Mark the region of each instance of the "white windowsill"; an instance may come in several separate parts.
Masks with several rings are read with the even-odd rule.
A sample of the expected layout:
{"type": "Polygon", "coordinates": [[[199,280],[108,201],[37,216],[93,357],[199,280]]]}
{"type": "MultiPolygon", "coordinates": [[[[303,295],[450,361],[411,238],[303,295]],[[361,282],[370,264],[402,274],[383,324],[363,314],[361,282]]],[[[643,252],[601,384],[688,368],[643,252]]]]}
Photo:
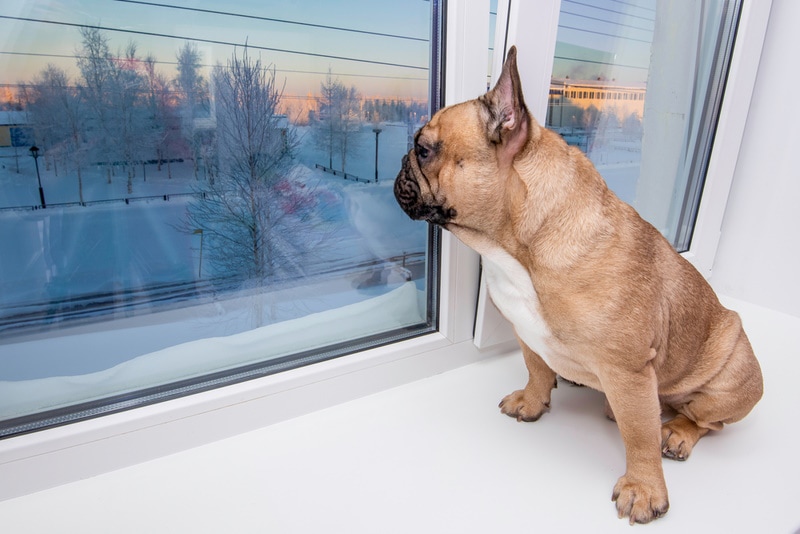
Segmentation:
{"type": "MultiPolygon", "coordinates": [[[[624,451],[615,425],[604,418],[601,394],[562,383],[554,393],[552,412],[536,423],[522,424],[500,415],[496,405],[502,396],[524,384],[525,368],[516,350],[480,362],[234,437],[78,482],[0,502],[4,531],[13,532],[437,532],[569,531],[582,532],[629,531],[626,522],[617,519],[610,498],[612,486],[624,469],[624,451]]],[[[740,313],[765,373],[766,396],[748,418],[702,440],[687,463],[663,461],[672,505],[668,515],[646,528],[672,532],[794,532],[800,525],[795,503],[800,502],[800,469],[795,450],[800,431],[793,421],[800,397],[795,381],[800,364],[792,355],[800,345],[800,319],[738,301],[722,300],[740,313]]]]}

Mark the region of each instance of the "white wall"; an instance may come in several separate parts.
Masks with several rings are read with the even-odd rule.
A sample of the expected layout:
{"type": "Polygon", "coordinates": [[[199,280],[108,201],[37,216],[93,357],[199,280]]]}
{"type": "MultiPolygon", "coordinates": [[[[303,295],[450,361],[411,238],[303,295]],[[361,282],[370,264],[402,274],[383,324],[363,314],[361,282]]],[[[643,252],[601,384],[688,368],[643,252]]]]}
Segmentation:
{"type": "Polygon", "coordinates": [[[800,25],[800,3],[796,0],[774,0],[744,136],[722,229],[721,239],[711,279],[712,284],[721,293],[797,316],[800,312],[800,101],[796,94],[800,85],[800,71],[797,67],[798,29],[800,25]]]}

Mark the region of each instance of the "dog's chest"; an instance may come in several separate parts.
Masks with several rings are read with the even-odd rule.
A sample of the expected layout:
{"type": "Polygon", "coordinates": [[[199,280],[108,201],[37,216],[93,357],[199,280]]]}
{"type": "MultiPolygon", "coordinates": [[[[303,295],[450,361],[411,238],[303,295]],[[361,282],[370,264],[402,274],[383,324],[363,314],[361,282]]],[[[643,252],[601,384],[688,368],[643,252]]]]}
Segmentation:
{"type": "Polygon", "coordinates": [[[539,299],[528,272],[518,261],[501,249],[496,249],[482,255],[484,274],[491,297],[498,309],[514,326],[517,334],[525,344],[538,354],[553,369],[554,347],[555,342],[550,329],[541,315],[539,299]]]}

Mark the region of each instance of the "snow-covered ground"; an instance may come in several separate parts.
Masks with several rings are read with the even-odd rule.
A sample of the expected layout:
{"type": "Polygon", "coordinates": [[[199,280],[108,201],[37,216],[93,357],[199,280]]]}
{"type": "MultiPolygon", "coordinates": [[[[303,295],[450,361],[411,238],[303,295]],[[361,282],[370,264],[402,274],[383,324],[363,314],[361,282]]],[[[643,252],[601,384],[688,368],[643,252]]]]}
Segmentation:
{"type": "MultiPolygon", "coordinates": [[[[47,410],[192,378],[249,364],[269,361],[301,351],[324,347],[425,322],[425,295],[412,283],[397,279],[388,281],[395,289],[387,293],[343,306],[353,288],[342,285],[343,292],[329,292],[330,288],[317,285],[305,288],[305,295],[319,289],[328,292],[318,300],[326,310],[229,335],[214,335],[232,322],[246,324],[254,306],[261,304],[258,296],[242,297],[241,302],[221,304],[229,307],[228,314],[210,305],[199,316],[168,321],[126,322],[113,329],[13,345],[15,358],[40,362],[36,355],[44,353],[61,359],[97,350],[113,355],[129,343],[146,352],[106,368],[81,372],[72,371],[66,376],[46,374],[13,381],[0,379],[0,420],[23,416],[47,410]],[[165,339],[175,341],[178,336],[186,336],[186,340],[158,349],[165,339]],[[147,350],[147,339],[159,341],[147,350]]],[[[302,296],[292,292],[292,298],[302,301],[302,296]]],[[[158,320],[167,318],[159,314],[158,320]]]]}

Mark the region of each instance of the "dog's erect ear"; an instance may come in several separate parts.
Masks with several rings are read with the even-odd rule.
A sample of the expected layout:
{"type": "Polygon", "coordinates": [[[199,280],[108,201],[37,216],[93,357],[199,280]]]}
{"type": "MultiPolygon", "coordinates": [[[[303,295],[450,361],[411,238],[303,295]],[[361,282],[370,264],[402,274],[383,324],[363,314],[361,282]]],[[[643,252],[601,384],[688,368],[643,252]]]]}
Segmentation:
{"type": "Polygon", "coordinates": [[[522,90],[516,59],[517,55],[516,47],[512,46],[509,51],[499,79],[493,89],[480,98],[488,110],[487,134],[490,141],[495,144],[500,145],[501,151],[512,158],[526,143],[528,136],[530,121],[528,111],[525,105],[522,90]]]}

